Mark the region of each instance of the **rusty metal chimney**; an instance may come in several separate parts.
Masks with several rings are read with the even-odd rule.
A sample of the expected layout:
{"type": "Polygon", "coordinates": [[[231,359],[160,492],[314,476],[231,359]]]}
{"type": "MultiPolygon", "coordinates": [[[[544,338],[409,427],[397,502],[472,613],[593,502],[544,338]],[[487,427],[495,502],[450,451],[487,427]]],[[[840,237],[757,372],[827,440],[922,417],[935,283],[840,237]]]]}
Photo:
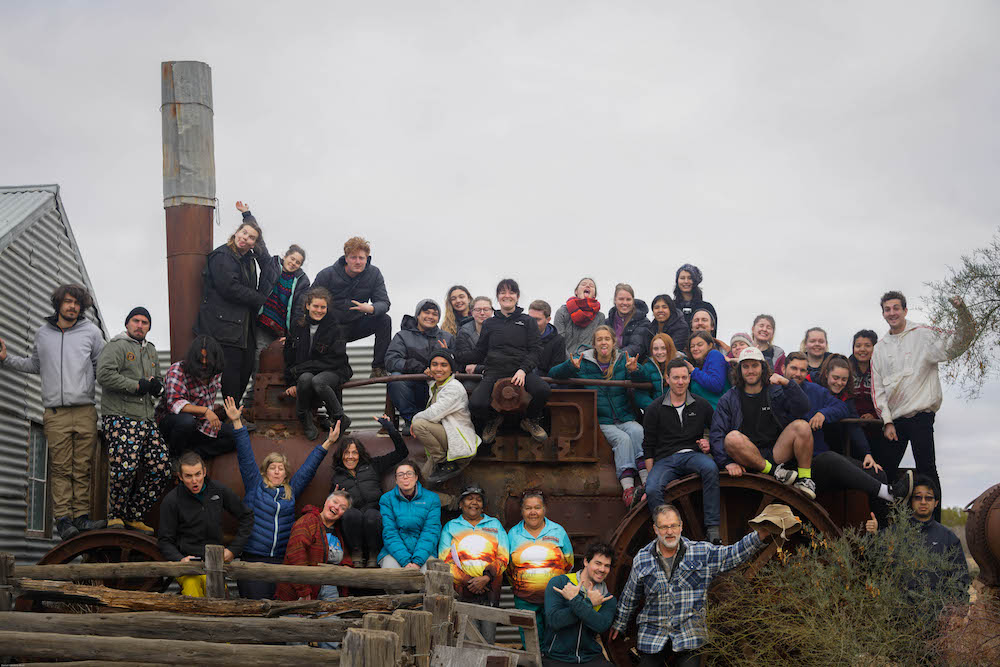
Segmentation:
{"type": "Polygon", "coordinates": [[[192,61],[171,61],[161,63],[161,100],[163,159],[163,203],[165,209],[171,361],[183,358],[192,340],[202,291],[202,271],[213,241],[212,222],[216,196],[211,68],[205,63],[192,61]]]}

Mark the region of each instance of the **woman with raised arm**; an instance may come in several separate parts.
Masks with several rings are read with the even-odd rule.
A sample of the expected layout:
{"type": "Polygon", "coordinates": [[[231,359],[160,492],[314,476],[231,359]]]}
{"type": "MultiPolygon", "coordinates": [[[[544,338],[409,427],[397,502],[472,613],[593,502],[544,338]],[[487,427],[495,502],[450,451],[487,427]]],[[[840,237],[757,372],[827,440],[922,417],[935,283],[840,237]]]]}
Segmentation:
{"type": "Polygon", "coordinates": [[[635,332],[640,327],[648,323],[646,316],[648,312],[648,307],[644,301],[635,299],[634,289],[628,284],[619,282],[615,287],[613,308],[609,312],[605,321],[614,331],[616,344],[620,349],[624,349],[635,332]]]}
{"type": "Polygon", "coordinates": [[[349,380],[353,373],[346,350],[346,338],[334,315],[328,312],[328,307],[332,300],[330,293],[323,287],[314,287],[305,295],[305,313],[294,322],[291,332],[284,345],[285,379],[288,385],[285,394],[296,399],[296,412],[308,440],[315,440],[320,432],[313,421],[312,410],[314,400],[321,401],[326,407],[327,419],[321,424],[325,430],[330,427],[328,422],[341,421],[341,432],[346,432],[350,425],[350,420],[337,397],[335,390],[349,380]]]}
{"type": "Polygon", "coordinates": [[[260,291],[266,295],[266,300],[256,316],[256,344],[255,365],[261,352],[276,340],[286,337],[291,329],[293,321],[304,308],[303,300],[310,286],[310,279],[302,268],[306,257],[305,249],[292,243],[283,256],[274,255],[261,262],[260,291]]]}
{"type": "MultiPolygon", "coordinates": [[[[241,555],[242,561],[281,564],[295,517],[295,499],[305,491],[330,447],[339,438],[340,426],[339,422],[330,431],[326,440],[314,448],[300,468],[293,474],[286,455],[276,451],[265,456],[258,465],[255,459],[248,433],[241,420],[242,410],[230,396],[224,402],[226,414],[234,428],[237,456],[245,492],[243,502],[254,514],[253,529],[241,555]]],[[[275,584],[271,582],[241,579],[237,581],[240,597],[252,599],[271,599],[275,593],[275,584]]]]}
{"type": "Polygon", "coordinates": [[[461,285],[454,285],[447,291],[444,307],[445,311],[440,329],[455,336],[464,324],[471,321],[472,296],[468,289],[461,285]]]}
{"type": "Polygon", "coordinates": [[[378,557],[379,567],[386,568],[423,569],[427,559],[435,555],[441,531],[441,509],[439,496],[434,492],[426,490],[420,483],[419,469],[413,461],[407,459],[396,465],[394,473],[396,485],[379,499],[383,523],[383,548],[378,557]]]}
{"type": "Polygon", "coordinates": [[[351,436],[342,438],[332,460],[333,471],[330,491],[346,490],[352,499],[351,507],[344,513],[343,528],[347,543],[354,551],[360,554],[360,567],[368,567],[383,547],[382,531],[383,525],[378,503],[383,495],[382,480],[384,474],[409,456],[405,442],[386,414],[372,417],[385,429],[394,446],[392,452],[372,458],[359,438],[351,436]]]}
{"type": "Polygon", "coordinates": [[[761,351],[765,359],[775,372],[781,374],[783,370],[785,351],[780,347],[773,344],[776,328],[775,320],[773,316],[766,314],[759,314],[754,320],[751,332],[755,346],[761,351]]]}
{"type": "Polygon", "coordinates": [[[688,263],[678,268],[675,275],[675,286],[673,292],[675,304],[690,325],[692,317],[698,309],[705,309],[710,313],[714,325],[711,333],[714,338],[717,334],[717,314],[712,304],[704,300],[702,291],[700,287],[703,277],[698,267],[688,263]]]}
{"type": "Polygon", "coordinates": [[[634,394],[634,399],[638,407],[644,411],[655,398],[661,396],[667,391],[668,387],[666,380],[666,367],[668,363],[679,355],[670,336],[663,334],[657,334],[652,339],[646,361],[639,365],[637,370],[632,373],[632,380],[636,382],[650,382],[653,386],[652,390],[635,389],[634,394]]]}
{"type": "Polygon", "coordinates": [[[800,345],[800,351],[806,355],[807,359],[807,371],[811,381],[816,381],[819,376],[820,368],[825,360],[831,355],[828,349],[828,343],[827,334],[825,330],[819,327],[812,327],[806,331],[803,339],[800,345]]]}
{"type": "Polygon", "coordinates": [[[706,399],[714,409],[722,395],[730,388],[729,377],[730,367],[723,354],[714,347],[714,339],[709,331],[697,331],[692,334],[688,347],[686,362],[691,375],[690,388],[691,393],[706,399]]]}
{"type": "MultiPolygon", "coordinates": [[[[643,427],[638,423],[626,388],[622,386],[595,386],[600,429],[613,449],[617,476],[623,488],[623,501],[628,508],[643,497],[646,475],[645,466],[641,462],[643,458],[643,427]]],[[[613,330],[608,325],[602,325],[595,331],[592,343],[593,349],[584,350],[582,354],[575,355],[550,371],[552,379],[577,378],[627,381],[638,368],[637,358],[617,349],[613,330]]]]}
{"type": "Polygon", "coordinates": [[[572,296],[557,310],[553,322],[557,331],[563,338],[566,348],[567,355],[572,355],[581,347],[587,347],[592,339],[594,330],[605,322],[605,315],[600,311],[601,306],[597,298],[596,282],[591,277],[583,277],[578,283],[572,296]]]}
{"type": "Polygon", "coordinates": [[[260,228],[243,202],[237,202],[237,209],[243,213],[243,220],[232,236],[208,255],[203,274],[203,294],[194,333],[211,336],[221,345],[224,361],[221,383],[222,396],[231,396],[240,404],[254,366],[256,315],[267,299],[267,294],[258,289],[257,263],[266,263],[267,253],[260,228]]]}
{"type": "Polygon", "coordinates": [[[652,309],[653,321],[645,322],[636,328],[630,337],[626,341],[626,348],[630,355],[639,355],[642,361],[648,353],[649,347],[652,337],[659,333],[665,333],[671,337],[678,349],[682,350],[687,348],[689,333],[689,324],[681,312],[675,305],[671,297],[665,294],[659,294],[652,301],[652,309]]]}

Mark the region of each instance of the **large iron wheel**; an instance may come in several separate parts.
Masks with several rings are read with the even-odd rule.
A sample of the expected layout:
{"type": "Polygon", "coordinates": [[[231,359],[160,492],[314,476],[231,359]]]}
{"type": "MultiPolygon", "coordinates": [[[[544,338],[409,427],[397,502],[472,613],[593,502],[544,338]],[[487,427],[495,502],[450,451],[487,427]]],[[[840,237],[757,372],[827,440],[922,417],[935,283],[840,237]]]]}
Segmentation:
{"type": "MultiPolygon", "coordinates": [[[[59,544],[44,555],[39,561],[39,565],[75,563],[109,563],[163,561],[156,538],[138,532],[115,529],[103,529],[84,532],[59,544]]],[[[78,582],[118,589],[149,592],[165,592],[172,580],[165,577],[125,578],[118,577],[110,579],[101,579],[78,582]]],[[[19,597],[17,605],[20,611],[43,611],[41,602],[19,597]]],[[[65,610],[79,611],[88,605],[66,605],[65,610]]]]}
{"type": "MultiPolygon", "coordinates": [[[[769,475],[749,473],[733,478],[722,470],[720,477],[721,510],[720,533],[725,544],[733,544],[749,532],[748,521],[761,512],[768,504],[776,503],[788,505],[797,516],[823,534],[838,536],[842,533],[823,507],[793,488],[782,484],[769,475]]],[[[654,539],[649,508],[644,500],[626,515],[612,536],[611,543],[615,550],[615,561],[607,583],[610,589],[619,597],[631,571],[632,560],[639,550],[654,539]]],[[[682,535],[693,540],[705,540],[702,506],[702,485],[699,475],[690,475],[668,484],[663,501],[678,508],[684,526],[682,535]]],[[[605,641],[612,660],[617,665],[625,667],[637,663],[637,655],[634,650],[636,639],[636,627],[634,617],[624,633],[613,641],[605,641]]],[[[745,576],[752,577],[766,563],[773,558],[777,550],[777,544],[772,542],[741,570],[745,576]]]]}

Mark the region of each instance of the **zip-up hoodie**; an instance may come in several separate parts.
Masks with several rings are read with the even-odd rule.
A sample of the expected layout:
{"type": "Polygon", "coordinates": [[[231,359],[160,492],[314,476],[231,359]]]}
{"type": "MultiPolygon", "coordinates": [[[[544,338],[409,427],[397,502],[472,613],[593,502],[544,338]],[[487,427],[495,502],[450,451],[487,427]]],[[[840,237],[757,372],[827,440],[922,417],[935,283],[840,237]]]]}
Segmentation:
{"type": "Polygon", "coordinates": [[[337,311],[340,322],[347,324],[365,317],[376,317],[386,314],[390,307],[390,301],[381,271],[371,263],[373,258],[369,255],[365,269],[356,276],[352,277],[347,274],[345,256],[341,256],[334,264],[320,271],[313,284],[328,289],[333,296],[333,302],[330,306],[330,311],[337,311]],[[362,303],[371,302],[375,311],[370,315],[349,309],[353,306],[352,299],[362,303]]]}
{"type": "Polygon", "coordinates": [[[244,549],[247,553],[263,556],[283,557],[295,517],[296,498],[305,490],[328,451],[318,444],[288,482],[292,491],[292,498],[285,498],[284,486],[272,488],[265,484],[253,452],[247,429],[242,427],[234,431],[239,467],[245,490],[243,500],[244,505],[252,510],[254,515],[253,527],[244,549]]]}
{"type": "Polygon", "coordinates": [[[682,411],[684,416],[682,421],[672,403],[672,397],[669,391],[649,405],[644,416],[643,457],[649,459],[659,460],[685,449],[700,452],[697,441],[702,438],[712,422],[713,410],[709,401],[688,391],[682,411]]]}
{"type": "Polygon", "coordinates": [[[392,339],[385,354],[385,367],[388,372],[410,373],[414,374],[421,373],[428,367],[431,355],[441,348],[441,340],[447,347],[452,348],[454,338],[451,334],[440,329],[437,325],[425,331],[420,329],[416,318],[407,314],[402,320],[400,330],[392,339]]]}
{"type": "Polygon", "coordinates": [[[102,388],[101,407],[103,415],[116,415],[141,421],[154,421],[154,413],[157,399],[147,394],[138,394],[139,380],[154,377],[164,380],[159,368],[157,352],[154,346],[148,340],[138,341],[129,336],[125,331],[114,337],[103,349],[99,357],[97,367],[97,378],[102,388]]]}
{"type": "Polygon", "coordinates": [[[95,382],[98,359],[105,345],[103,333],[93,322],[81,316],[72,327],[62,331],[57,325],[57,315],[49,316],[36,333],[30,357],[20,357],[9,353],[2,366],[26,373],[39,374],[41,381],[42,404],[46,408],[93,405],[95,401],[95,382]]]}
{"type": "Polygon", "coordinates": [[[956,348],[957,337],[956,333],[920,324],[907,322],[905,330],[899,334],[886,334],[875,345],[871,362],[872,383],[874,403],[884,423],[892,423],[895,419],[909,417],[924,411],[936,412],[941,407],[942,393],[937,366],[956,357],[964,350],[956,348]]]}
{"type": "Polygon", "coordinates": [[[442,385],[438,385],[435,380],[430,380],[428,384],[429,398],[424,410],[414,415],[414,420],[421,419],[440,424],[444,427],[448,445],[448,451],[446,457],[448,461],[473,457],[482,441],[475,431],[468,406],[468,394],[462,384],[451,375],[442,385]]]}
{"type": "MultiPolygon", "coordinates": [[[[594,607],[582,587],[573,600],[567,600],[554,588],[562,588],[568,583],[578,586],[582,571],[553,577],[546,585],[544,606],[546,635],[542,643],[542,652],[545,657],[565,663],[578,664],[586,663],[603,656],[601,647],[596,636],[610,629],[617,609],[617,597],[594,607]]],[[[608,594],[607,585],[603,582],[593,587],[604,595],[608,594]]]]}
{"type": "Polygon", "coordinates": [[[517,307],[507,316],[499,310],[495,311],[494,316],[484,322],[475,348],[468,353],[462,363],[484,364],[486,375],[493,377],[509,377],[519,370],[529,373],[538,366],[542,346],[537,323],[532,317],[524,313],[523,308],[517,307]]]}

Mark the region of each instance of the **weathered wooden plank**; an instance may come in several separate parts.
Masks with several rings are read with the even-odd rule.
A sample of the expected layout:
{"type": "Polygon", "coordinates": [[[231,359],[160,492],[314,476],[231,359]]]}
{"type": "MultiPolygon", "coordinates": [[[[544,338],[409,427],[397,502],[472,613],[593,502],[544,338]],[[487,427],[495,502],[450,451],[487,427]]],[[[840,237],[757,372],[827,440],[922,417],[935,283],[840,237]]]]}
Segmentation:
{"type": "Polygon", "coordinates": [[[347,633],[343,642],[342,663],[345,667],[392,667],[399,664],[401,658],[400,639],[397,634],[383,630],[371,630],[352,628],[347,633]]]}
{"type": "Polygon", "coordinates": [[[514,667],[518,664],[517,656],[502,650],[465,647],[438,646],[434,646],[431,667],[514,667]]]}
{"type": "Polygon", "coordinates": [[[413,656],[416,667],[428,667],[430,659],[430,654],[433,614],[429,611],[400,609],[393,613],[403,617],[405,621],[404,631],[401,638],[403,646],[413,647],[413,656]]]}
{"type": "Polygon", "coordinates": [[[488,606],[456,601],[454,606],[456,612],[466,614],[472,619],[489,621],[522,628],[535,623],[535,617],[534,612],[524,610],[508,609],[502,609],[488,606]]]}
{"type": "Polygon", "coordinates": [[[13,594],[11,584],[14,577],[15,559],[13,554],[5,552],[0,553],[0,612],[4,612],[13,609],[13,594]]]}
{"type": "Polygon", "coordinates": [[[340,665],[340,652],[299,646],[280,646],[225,644],[184,640],[161,640],[44,633],[0,631],[0,645],[12,647],[19,658],[37,658],[98,659],[112,656],[127,661],[141,661],[153,656],[162,664],[171,664],[209,666],[272,667],[276,664],[340,665]]]}
{"type": "Polygon", "coordinates": [[[221,545],[215,545],[210,544],[205,547],[206,594],[208,598],[218,599],[226,599],[226,589],[224,567],[224,552],[225,548],[221,545]]]}
{"type": "MultiPolygon", "coordinates": [[[[193,616],[155,612],[67,614],[16,612],[0,612],[0,628],[11,631],[26,632],[51,632],[76,635],[121,636],[150,639],[176,639],[180,637],[197,641],[247,643],[274,643],[342,640],[348,628],[361,626],[361,621],[336,618],[264,618],[242,617],[236,618],[193,616]]],[[[406,621],[400,616],[400,624],[406,621]]]]}

